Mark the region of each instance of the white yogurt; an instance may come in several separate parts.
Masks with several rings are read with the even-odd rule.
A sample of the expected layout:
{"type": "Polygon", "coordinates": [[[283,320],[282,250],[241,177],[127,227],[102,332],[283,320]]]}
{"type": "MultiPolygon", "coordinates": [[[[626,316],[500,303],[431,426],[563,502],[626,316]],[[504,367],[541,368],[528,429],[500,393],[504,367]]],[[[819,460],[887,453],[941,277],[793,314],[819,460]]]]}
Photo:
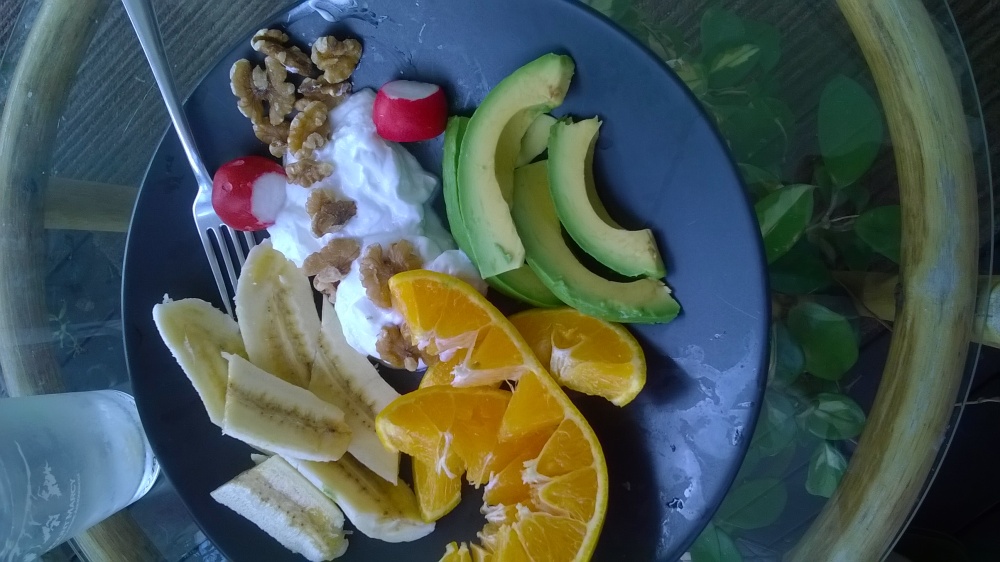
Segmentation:
{"type": "MultiPolygon", "coordinates": [[[[288,183],[285,204],[268,230],[274,247],[298,265],[335,237],[354,237],[361,243],[363,255],[368,244],[379,243],[384,247],[403,238],[410,241],[421,257],[424,268],[447,273],[463,279],[485,294],[486,286],[468,257],[458,250],[437,216],[427,205],[438,185],[437,179],[423,170],[414,157],[401,146],[384,140],[376,132],[372,117],[375,92],[366,88],[354,94],[330,113],[332,138],[313,158],[333,164],[333,175],[307,188],[288,183]],[[340,231],[317,238],[312,233],[306,203],[313,189],[328,189],[339,198],[354,200],[357,205],[357,213],[340,231]]],[[[349,344],[360,352],[377,357],[376,342],[382,328],[402,323],[397,312],[376,306],[366,295],[360,279],[359,260],[355,260],[347,277],[338,286],[335,308],[349,344]]],[[[288,154],[289,164],[296,159],[288,154]]]]}

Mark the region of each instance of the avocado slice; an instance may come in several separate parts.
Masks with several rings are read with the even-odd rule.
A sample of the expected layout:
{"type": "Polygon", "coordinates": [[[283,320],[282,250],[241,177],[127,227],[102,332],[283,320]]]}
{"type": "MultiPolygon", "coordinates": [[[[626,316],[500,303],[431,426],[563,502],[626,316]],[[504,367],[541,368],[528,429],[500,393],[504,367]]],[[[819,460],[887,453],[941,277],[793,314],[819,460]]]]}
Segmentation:
{"type": "Polygon", "coordinates": [[[468,125],[469,118],[458,116],[449,118],[444,135],[444,141],[442,165],[442,189],[445,205],[446,215],[451,233],[458,247],[475,263],[475,259],[471,252],[471,243],[464,222],[461,217],[458,200],[457,170],[460,146],[468,125]]]}
{"type": "MultiPolygon", "coordinates": [[[[466,226],[461,216],[458,202],[457,171],[461,143],[470,118],[462,117],[451,117],[448,122],[444,139],[444,150],[442,166],[442,188],[449,227],[458,247],[475,263],[475,258],[471,251],[471,247],[466,226]]],[[[518,268],[485,280],[491,287],[510,297],[537,307],[555,307],[563,304],[541,281],[526,263],[518,268]]]]}
{"type": "Polygon", "coordinates": [[[645,276],[659,278],[665,277],[665,267],[650,229],[631,231],[625,229],[612,220],[597,195],[592,172],[594,150],[601,124],[600,119],[595,118],[574,123],[563,119],[551,127],[548,151],[550,190],[559,219],[573,240],[586,252],[603,264],[620,274],[631,277],[645,276]]]}
{"type": "Polygon", "coordinates": [[[524,264],[524,248],[510,214],[510,206],[514,169],[525,132],[536,118],[562,104],[575,68],[571,57],[547,54],[525,65],[500,82],[486,97],[469,122],[460,150],[458,180],[460,213],[465,222],[475,260],[482,276],[488,278],[518,268],[524,264]]]}
{"type": "Polygon", "coordinates": [[[520,152],[516,162],[515,167],[520,167],[530,163],[547,150],[551,127],[557,122],[556,118],[548,114],[541,114],[532,122],[521,141],[520,152]]]}
{"type": "Polygon", "coordinates": [[[564,240],[560,224],[547,183],[549,178],[548,161],[542,161],[516,170],[513,215],[515,223],[525,245],[526,259],[542,281],[564,302],[586,314],[610,321],[628,323],[665,323],[676,317],[680,310],[679,305],[671,295],[671,291],[662,281],[646,278],[628,282],[614,282],[599,276],[580,263],[564,240]]]}

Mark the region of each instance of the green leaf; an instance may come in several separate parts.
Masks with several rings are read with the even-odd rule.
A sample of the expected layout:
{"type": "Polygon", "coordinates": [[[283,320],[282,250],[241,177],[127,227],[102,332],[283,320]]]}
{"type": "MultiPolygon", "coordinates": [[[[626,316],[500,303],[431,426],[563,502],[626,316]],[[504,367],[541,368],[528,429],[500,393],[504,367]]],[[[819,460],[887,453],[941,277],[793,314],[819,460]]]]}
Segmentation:
{"type": "Polygon", "coordinates": [[[813,495],[829,498],[837,488],[846,470],[847,460],[831,443],[824,441],[816,449],[811,458],[805,486],[807,491],[813,495]]]}
{"type": "Polygon", "coordinates": [[[865,420],[865,414],[858,404],[848,396],[838,393],[820,393],[813,398],[808,408],[801,415],[801,422],[804,428],[812,434],[822,439],[833,440],[851,439],[858,436],[863,428],[865,420]]]}
{"type": "Polygon", "coordinates": [[[773,456],[793,443],[798,429],[795,416],[795,403],[787,396],[779,392],[769,391],[765,396],[760,418],[752,439],[753,446],[758,448],[763,456],[773,456]]]}
{"type": "Polygon", "coordinates": [[[744,482],[730,489],[716,515],[715,521],[720,525],[737,529],[750,530],[766,527],[772,524],[779,518],[785,507],[787,500],[787,491],[783,482],[776,478],[766,478],[744,482]]]}
{"type": "Polygon", "coordinates": [[[781,181],[779,177],[770,171],[748,164],[738,164],[741,175],[745,183],[749,186],[753,188],[759,187],[761,193],[765,194],[777,190],[781,185],[781,181]]]}
{"type": "Polygon", "coordinates": [[[836,250],[844,264],[851,270],[856,271],[866,271],[874,255],[874,253],[870,246],[862,241],[853,230],[842,232],[826,232],[826,237],[836,250]]]}
{"type": "Polygon", "coordinates": [[[807,295],[826,288],[832,285],[833,279],[826,264],[813,246],[805,240],[800,240],[783,256],[768,266],[771,291],[792,295],[807,295]]]}
{"type": "Polygon", "coordinates": [[[855,183],[841,188],[840,195],[853,205],[856,213],[860,213],[864,211],[868,204],[870,199],[870,194],[868,189],[860,184],[855,183]]]}
{"type": "Polygon", "coordinates": [[[755,210],[760,227],[768,263],[772,263],[787,252],[799,239],[812,218],[813,210],[813,186],[802,184],[785,187],[768,195],[755,205],[755,210]]]}
{"type": "Polygon", "coordinates": [[[730,147],[736,161],[766,168],[780,164],[784,157],[788,142],[788,126],[775,112],[773,107],[757,107],[747,106],[745,100],[741,105],[729,107],[716,107],[720,128],[730,147]]]}
{"type": "Polygon", "coordinates": [[[855,182],[867,171],[874,161],[882,143],[884,132],[882,117],[876,102],[860,84],[841,74],[829,81],[821,96],[818,112],[818,131],[820,151],[829,172],[837,185],[847,185],[855,182]]]}
{"type": "Polygon", "coordinates": [[[760,47],[759,66],[766,72],[772,70],[780,60],[781,50],[780,33],[776,27],[761,22],[749,21],[744,22],[746,34],[750,42],[760,47]]]}
{"type": "Polygon", "coordinates": [[[858,342],[854,331],[849,321],[843,316],[819,304],[811,302],[801,302],[789,311],[787,321],[789,330],[802,347],[805,356],[806,370],[816,376],[827,380],[838,380],[854,365],[858,357],[858,342]]]}
{"type": "Polygon", "coordinates": [[[583,0],[584,3],[611,19],[616,19],[622,16],[632,4],[632,0],[583,0]]]}
{"type": "Polygon", "coordinates": [[[713,7],[706,10],[701,20],[700,35],[703,60],[710,61],[720,52],[726,49],[737,46],[744,39],[746,30],[742,19],[732,12],[713,7]]]}
{"type": "Polygon", "coordinates": [[[742,562],[743,558],[731,537],[710,522],[690,548],[691,562],[742,562]]]}
{"type": "Polygon", "coordinates": [[[706,73],[704,67],[700,64],[693,64],[684,59],[676,59],[669,62],[669,66],[693,93],[699,98],[707,92],[708,85],[706,73]]]}
{"type": "Polygon", "coordinates": [[[760,50],[759,46],[747,43],[720,51],[713,58],[709,59],[709,80],[712,88],[723,88],[735,85],[751,72],[759,60],[760,50]]]}
{"type": "Polygon", "coordinates": [[[805,369],[805,356],[800,346],[783,323],[777,320],[774,324],[775,353],[776,357],[773,382],[783,385],[788,385],[793,383],[805,369]]]}
{"type": "Polygon", "coordinates": [[[898,264],[900,260],[901,230],[901,212],[899,204],[869,209],[860,215],[855,224],[855,231],[858,237],[870,246],[875,251],[898,264]]]}

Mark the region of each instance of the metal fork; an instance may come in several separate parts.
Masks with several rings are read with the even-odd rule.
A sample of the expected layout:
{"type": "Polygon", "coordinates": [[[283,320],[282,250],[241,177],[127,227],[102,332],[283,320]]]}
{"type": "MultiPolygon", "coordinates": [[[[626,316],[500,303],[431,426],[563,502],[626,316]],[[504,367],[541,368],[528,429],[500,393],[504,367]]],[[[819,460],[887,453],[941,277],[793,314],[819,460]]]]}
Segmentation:
{"type": "Polygon", "coordinates": [[[226,312],[233,318],[233,301],[238,278],[237,264],[241,269],[245,262],[247,252],[257,244],[252,232],[241,232],[247,247],[245,251],[240,241],[241,236],[224,224],[216,213],[211,203],[212,179],[205,168],[175,88],[150,0],[122,0],[149,64],[173,124],[198,184],[198,191],[193,204],[194,220],[212,271],[221,294],[226,312]],[[225,272],[220,265],[220,257],[225,267],[225,272]],[[232,253],[237,257],[235,265],[232,253]]]}

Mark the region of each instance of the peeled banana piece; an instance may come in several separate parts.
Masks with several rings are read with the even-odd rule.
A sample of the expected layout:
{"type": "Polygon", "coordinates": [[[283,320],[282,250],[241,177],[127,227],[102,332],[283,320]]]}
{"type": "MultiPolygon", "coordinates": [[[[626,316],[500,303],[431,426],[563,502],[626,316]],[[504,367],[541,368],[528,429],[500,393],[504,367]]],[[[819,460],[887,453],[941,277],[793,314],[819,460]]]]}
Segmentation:
{"type": "Polygon", "coordinates": [[[345,455],[341,460],[334,462],[313,462],[291,459],[287,459],[305,478],[335,502],[359,531],[369,537],[393,543],[414,541],[430,534],[434,530],[435,524],[422,521],[415,496],[412,491],[405,483],[391,484],[368,469],[350,455],[345,455]]]}
{"type": "Polygon", "coordinates": [[[375,431],[375,418],[382,409],[399,395],[381,376],[368,359],[349,345],[345,339],[341,325],[332,305],[324,299],[322,314],[322,330],[315,362],[312,369],[309,389],[319,398],[343,410],[352,435],[348,450],[351,455],[378,475],[394,485],[398,481],[399,453],[387,450],[382,444],[375,431]]]}
{"type": "Polygon", "coordinates": [[[348,542],[343,531],[344,517],[339,508],[281,457],[275,456],[244,472],[211,493],[212,498],[254,523],[286,548],[303,556],[313,562],[331,560],[345,554],[348,542]]]}
{"type": "Polygon", "coordinates": [[[224,353],[247,357],[239,325],[230,317],[207,302],[192,298],[174,301],[166,297],[164,302],[153,307],[153,318],[161,337],[193,385],[205,406],[211,421],[220,427],[223,421],[228,373],[228,361],[223,357],[224,353]]]}
{"type": "Polygon", "coordinates": [[[223,433],[241,440],[255,447],[289,457],[317,461],[339,460],[347,450],[352,431],[345,421],[343,411],[315,396],[312,392],[287,382],[266,372],[238,355],[225,355],[230,364],[223,422],[223,433]]]}
{"type": "Polygon", "coordinates": [[[304,388],[308,387],[313,360],[316,354],[320,331],[320,322],[314,301],[312,288],[306,275],[282,254],[273,248],[268,239],[250,250],[237,284],[235,300],[237,317],[239,321],[248,357],[252,363],[288,382],[304,388]]]}

